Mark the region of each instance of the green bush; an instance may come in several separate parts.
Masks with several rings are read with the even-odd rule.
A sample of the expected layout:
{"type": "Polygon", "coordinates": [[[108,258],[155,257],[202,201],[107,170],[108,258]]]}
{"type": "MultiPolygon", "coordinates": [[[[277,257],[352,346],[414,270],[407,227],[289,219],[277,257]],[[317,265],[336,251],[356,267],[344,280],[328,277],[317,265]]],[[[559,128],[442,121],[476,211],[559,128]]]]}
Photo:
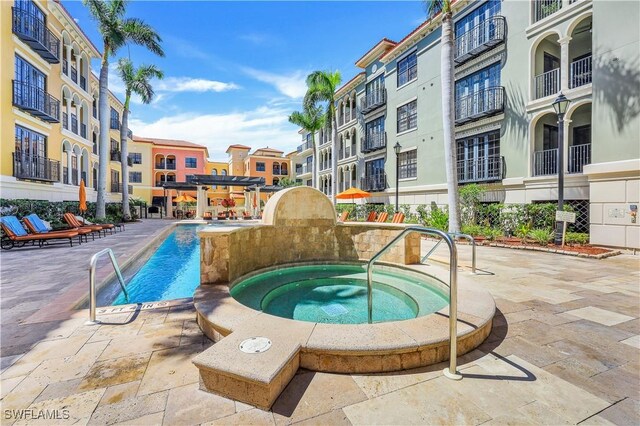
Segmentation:
{"type": "Polygon", "coordinates": [[[484,236],[484,232],[485,228],[480,225],[464,225],[461,227],[462,233],[470,235],[476,237],[480,236],[484,236]]]}
{"type": "Polygon", "coordinates": [[[489,227],[485,227],[483,231],[483,234],[487,240],[492,241],[494,241],[498,238],[504,236],[504,233],[499,229],[489,227]]]}
{"type": "Polygon", "coordinates": [[[541,245],[546,246],[553,238],[553,232],[547,229],[534,229],[529,232],[529,237],[537,243],[541,245]]]}
{"type": "Polygon", "coordinates": [[[589,234],[585,233],[567,232],[565,236],[565,243],[570,244],[581,244],[581,245],[590,243],[589,242],[589,234]]]}
{"type": "Polygon", "coordinates": [[[518,226],[515,232],[516,237],[520,238],[525,244],[527,242],[527,238],[531,232],[531,228],[527,223],[523,223],[518,226]]]}
{"type": "MultiPolygon", "coordinates": [[[[44,200],[14,199],[0,199],[0,215],[4,216],[9,215],[15,215],[20,219],[28,214],[35,213],[42,219],[50,223],[53,228],[59,228],[67,226],[62,217],[65,213],[70,212],[76,215],[80,214],[78,207],[79,203],[75,201],[52,202],[44,200]]],[[[122,223],[121,203],[107,203],[105,207],[107,219],[109,219],[104,221],[122,223]]],[[[87,211],[81,214],[90,221],[95,221],[96,207],[96,203],[91,202],[87,202],[87,211]]],[[[138,208],[133,205],[130,206],[131,216],[134,219],[138,217],[138,208]]]]}
{"type": "Polygon", "coordinates": [[[469,184],[463,186],[459,189],[461,217],[462,224],[467,224],[471,225],[476,224],[477,219],[476,215],[482,195],[486,191],[483,187],[477,184],[469,184]]]}

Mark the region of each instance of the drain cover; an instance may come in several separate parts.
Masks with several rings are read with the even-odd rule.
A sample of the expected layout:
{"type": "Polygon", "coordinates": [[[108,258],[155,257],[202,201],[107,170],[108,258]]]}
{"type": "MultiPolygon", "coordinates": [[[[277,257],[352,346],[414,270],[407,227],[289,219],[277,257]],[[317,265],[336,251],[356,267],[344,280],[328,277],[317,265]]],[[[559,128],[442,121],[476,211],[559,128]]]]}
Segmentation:
{"type": "Polygon", "coordinates": [[[264,337],[252,337],[241,342],[240,347],[239,345],[240,350],[246,353],[261,353],[265,352],[270,348],[272,343],[268,338],[264,337]]]}

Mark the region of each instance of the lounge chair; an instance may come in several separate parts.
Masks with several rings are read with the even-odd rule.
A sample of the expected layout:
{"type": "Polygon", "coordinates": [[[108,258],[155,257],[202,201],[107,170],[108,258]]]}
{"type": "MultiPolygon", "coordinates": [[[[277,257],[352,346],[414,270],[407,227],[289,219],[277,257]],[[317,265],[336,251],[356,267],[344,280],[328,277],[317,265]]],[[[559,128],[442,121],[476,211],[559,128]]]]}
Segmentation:
{"type": "Polygon", "coordinates": [[[219,212],[217,215],[217,219],[220,220],[225,220],[227,219],[227,215],[226,212],[219,212]]]}
{"type": "Polygon", "coordinates": [[[349,215],[349,211],[343,211],[339,219],[337,219],[341,222],[345,222],[347,219],[349,215]]]}
{"type": "Polygon", "coordinates": [[[212,218],[212,213],[210,212],[204,212],[202,217],[204,221],[205,220],[211,220],[212,218]]]}
{"type": "Polygon", "coordinates": [[[377,213],[375,211],[371,211],[368,216],[366,221],[369,222],[375,222],[376,220],[377,213]]]}
{"type": "Polygon", "coordinates": [[[65,213],[63,216],[64,219],[71,228],[74,228],[87,230],[87,229],[91,232],[96,232],[99,237],[102,231],[106,237],[106,229],[99,225],[84,225],[77,220],[75,216],[71,213],[65,213]]]}
{"type": "Polygon", "coordinates": [[[30,233],[35,234],[46,234],[65,233],[72,230],[77,231],[80,237],[84,236],[86,241],[88,242],[88,235],[92,234],[92,239],[95,240],[95,237],[92,233],[92,229],[74,228],[57,231],[50,231],[40,217],[36,214],[30,214],[30,215],[23,217],[23,222],[27,228],[30,233]]]}
{"type": "Polygon", "coordinates": [[[388,217],[388,213],[382,211],[376,220],[377,223],[382,223],[386,222],[386,221],[388,217]]]}
{"type": "Polygon", "coordinates": [[[26,242],[31,242],[35,244],[36,240],[41,248],[45,241],[60,239],[68,239],[72,248],[73,245],[73,238],[79,235],[77,231],[73,230],[62,232],[35,234],[28,234],[18,219],[14,216],[7,216],[3,217],[0,217],[0,225],[4,233],[0,245],[2,249],[10,249],[17,245],[19,247],[23,246],[26,242]]]}
{"type": "Polygon", "coordinates": [[[393,217],[391,222],[394,223],[403,223],[405,218],[405,216],[403,213],[397,212],[396,212],[393,217]]]}
{"type": "Polygon", "coordinates": [[[80,216],[75,216],[76,220],[83,226],[101,226],[103,230],[108,231],[111,233],[115,232],[117,233],[116,229],[124,231],[124,223],[116,224],[107,223],[101,224],[91,222],[80,216]]]}
{"type": "Polygon", "coordinates": [[[246,211],[243,211],[243,218],[244,220],[248,220],[252,219],[252,217],[250,213],[246,211]]]}

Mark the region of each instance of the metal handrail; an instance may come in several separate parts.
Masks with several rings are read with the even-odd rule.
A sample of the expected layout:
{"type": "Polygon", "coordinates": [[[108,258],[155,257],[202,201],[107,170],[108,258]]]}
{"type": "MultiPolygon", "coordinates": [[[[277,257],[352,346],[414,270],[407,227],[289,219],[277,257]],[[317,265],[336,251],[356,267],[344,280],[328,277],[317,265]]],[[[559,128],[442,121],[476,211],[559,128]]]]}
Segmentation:
{"type": "Polygon", "coordinates": [[[95,278],[95,271],[98,258],[105,254],[109,254],[110,259],[121,287],[124,293],[126,302],[128,302],[129,298],[121,272],[116,260],[113,252],[109,247],[96,253],[91,257],[89,269],[89,281],[90,287],[89,291],[90,311],[90,317],[89,324],[97,324],[96,317],[96,301],[95,278]]]}
{"type": "MultiPolygon", "coordinates": [[[[471,244],[472,248],[472,273],[476,274],[476,247],[475,240],[470,234],[457,233],[449,233],[447,234],[456,238],[464,238],[468,240],[471,244]]],[[[421,259],[421,263],[424,263],[430,256],[438,247],[443,240],[442,239],[437,242],[425,256],[421,259]]]]}
{"type": "Polygon", "coordinates": [[[450,255],[449,306],[450,304],[449,314],[450,350],[450,361],[449,368],[444,369],[445,376],[451,379],[458,380],[463,377],[456,371],[457,351],[457,251],[455,243],[450,235],[442,231],[431,228],[413,226],[405,229],[397,236],[374,255],[369,261],[367,265],[367,288],[368,310],[368,322],[372,324],[372,301],[373,295],[372,291],[373,263],[387,251],[398,241],[404,238],[406,234],[413,232],[439,237],[446,242],[449,247],[450,255]]]}

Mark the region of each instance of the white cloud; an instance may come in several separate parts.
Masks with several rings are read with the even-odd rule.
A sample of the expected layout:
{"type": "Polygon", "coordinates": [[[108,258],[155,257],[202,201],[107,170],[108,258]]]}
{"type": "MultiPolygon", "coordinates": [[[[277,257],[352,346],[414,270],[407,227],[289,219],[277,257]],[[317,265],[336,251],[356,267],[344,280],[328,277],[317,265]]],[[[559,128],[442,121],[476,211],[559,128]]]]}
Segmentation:
{"type": "Polygon", "coordinates": [[[195,112],[166,116],[152,122],[145,122],[134,117],[130,121],[130,127],[134,130],[136,135],[154,137],[181,139],[201,144],[208,147],[210,157],[222,161],[227,161],[226,148],[232,144],[242,144],[250,146],[254,149],[266,146],[277,148],[287,153],[294,150],[301,141],[296,127],[287,122],[290,110],[268,106],[264,106],[250,111],[239,111],[222,114],[201,114],[195,112]]]}
{"type": "Polygon", "coordinates": [[[281,93],[291,98],[298,99],[303,97],[307,91],[306,80],[307,73],[299,70],[288,74],[276,74],[251,68],[244,66],[243,71],[250,76],[258,80],[272,85],[281,93]]]}
{"type": "Polygon", "coordinates": [[[168,77],[155,83],[156,89],[158,91],[175,92],[206,92],[210,91],[215,92],[223,92],[225,91],[239,89],[240,87],[234,83],[227,83],[213,80],[185,77],[168,77]]]}

